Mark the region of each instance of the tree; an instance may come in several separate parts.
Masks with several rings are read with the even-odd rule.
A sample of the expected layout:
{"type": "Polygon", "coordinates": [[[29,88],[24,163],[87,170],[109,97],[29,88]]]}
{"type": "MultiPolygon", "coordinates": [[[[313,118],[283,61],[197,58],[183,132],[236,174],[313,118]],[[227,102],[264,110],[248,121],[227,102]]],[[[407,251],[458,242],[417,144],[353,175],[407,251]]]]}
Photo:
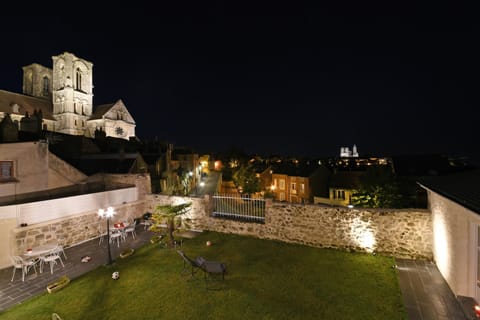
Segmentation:
{"type": "Polygon", "coordinates": [[[252,165],[248,163],[249,164],[243,164],[238,167],[234,172],[232,176],[232,179],[236,186],[241,189],[243,193],[252,194],[260,191],[260,182],[256,175],[255,171],[252,165]]]}
{"type": "Polygon", "coordinates": [[[173,234],[176,228],[176,225],[181,225],[182,222],[178,223],[180,216],[188,212],[190,208],[192,203],[188,202],[189,203],[185,203],[177,205],[157,205],[151,218],[153,221],[153,223],[149,230],[155,232],[160,232],[164,227],[160,226],[163,224],[166,224],[167,230],[167,237],[168,235],[167,243],[169,246],[173,246],[175,242],[174,236],[173,234]]]}
{"type": "Polygon", "coordinates": [[[352,195],[352,204],[359,207],[382,208],[398,208],[403,207],[402,197],[399,185],[392,172],[388,167],[378,166],[374,166],[369,168],[361,178],[359,187],[352,195]]]}

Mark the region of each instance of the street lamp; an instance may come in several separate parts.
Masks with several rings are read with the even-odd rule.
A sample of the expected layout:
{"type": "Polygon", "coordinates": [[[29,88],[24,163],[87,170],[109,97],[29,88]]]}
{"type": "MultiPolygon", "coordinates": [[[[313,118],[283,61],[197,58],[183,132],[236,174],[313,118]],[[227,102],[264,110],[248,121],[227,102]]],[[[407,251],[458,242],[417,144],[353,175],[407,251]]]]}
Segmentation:
{"type": "Polygon", "coordinates": [[[99,209],[98,212],[98,216],[102,218],[106,218],[107,224],[107,240],[108,256],[107,265],[108,265],[112,264],[112,260],[110,246],[110,235],[109,222],[110,218],[114,216],[115,212],[113,208],[114,207],[108,207],[106,212],[104,209],[99,209]]]}

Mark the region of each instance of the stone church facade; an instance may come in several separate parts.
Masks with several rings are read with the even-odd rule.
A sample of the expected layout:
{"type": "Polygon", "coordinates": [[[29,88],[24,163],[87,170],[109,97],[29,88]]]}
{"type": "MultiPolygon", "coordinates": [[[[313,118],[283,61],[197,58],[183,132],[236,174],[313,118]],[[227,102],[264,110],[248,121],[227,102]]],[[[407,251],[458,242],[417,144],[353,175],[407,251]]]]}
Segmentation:
{"type": "Polygon", "coordinates": [[[86,137],[93,138],[99,133],[105,136],[109,136],[128,140],[131,137],[135,137],[135,121],[122,101],[118,100],[114,103],[97,106],[94,111],[93,102],[93,63],[67,52],[52,57],[53,69],[34,63],[23,67],[23,93],[21,94],[0,90],[0,127],[11,126],[11,123],[15,124],[18,130],[34,132],[38,129],[72,135],[81,135],[86,137]]]}

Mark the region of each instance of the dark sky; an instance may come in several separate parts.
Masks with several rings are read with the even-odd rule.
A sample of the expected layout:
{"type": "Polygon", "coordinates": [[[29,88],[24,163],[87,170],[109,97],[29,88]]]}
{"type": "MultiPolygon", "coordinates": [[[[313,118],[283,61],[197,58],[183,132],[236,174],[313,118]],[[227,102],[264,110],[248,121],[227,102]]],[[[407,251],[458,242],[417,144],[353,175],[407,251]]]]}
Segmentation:
{"type": "Polygon", "coordinates": [[[478,127],[479,49],[479,21],[473,9],[459,2],[451,2],[450,6],[398,7],[366,6],[333,1],[338,7],[328,4],[308,4],[296,1],[241,6],[232,1],[208,5],[201,1],[163,4],[154,2],[149,6],[102,12],[91,7],[81,17],[67,14],[20,16],[0,14],[0,35],[3,43],[0,52],[0,89],[21,93],[22,66],[35,62],[52,67],[51,57],[66,51],[93,62],[94,105],[123,100],[137,124],[136,132],[140,139],[154,137],[194,148],[197,152],[223,151],[233,146],[240,147],[249,153],[322,156],[337,156],[341,147],[356,144],[361,155],[388,155],[412,153],[444,153],[479,158],[478,127]]]}

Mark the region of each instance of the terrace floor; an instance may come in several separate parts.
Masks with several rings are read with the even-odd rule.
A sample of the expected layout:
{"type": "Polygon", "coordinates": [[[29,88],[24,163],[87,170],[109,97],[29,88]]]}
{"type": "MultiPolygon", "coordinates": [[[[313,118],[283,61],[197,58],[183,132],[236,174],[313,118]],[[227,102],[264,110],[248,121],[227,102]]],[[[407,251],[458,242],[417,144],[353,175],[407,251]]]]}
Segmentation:
{"type": "MultiPolygon", "coordinates": [[[[409,320],[458,320],[475,319],[466,316],[461,304],[439,272],[435,264],[427,261],[397,259],[397,266],[399,273],[399,281],[404,303],[407,309],[409,320]]],[[[21,272],[17,271],[13,282],[10,281],[12,276],[12,267],[5,268],[0,270],[0,312],[10,307],[46,291],[46,286],[55,281],[62,275],[66,275],[72,280],[79,276],[107,263],[107,251],[106,238],[100,246],[97,238],[66,249],[67,259],[63,259],[66,267],[56,266],[53,275],[48,272],[33,274],[26,277],[25,282],[21,282],[21,272]],[[87,255],[92,259],[85,263],[81,262],[81,258],[87,255]]],[[[117,259],[122,251],[128,247],[137,248],[147,244],[152,236],[151,232],[144,230],[143,226],[137,226],[137,236],[135,240],[129,235],[127,242],[123,242],[118,248],[116,244],[111,244],[112,259],[117,259]]]]}

